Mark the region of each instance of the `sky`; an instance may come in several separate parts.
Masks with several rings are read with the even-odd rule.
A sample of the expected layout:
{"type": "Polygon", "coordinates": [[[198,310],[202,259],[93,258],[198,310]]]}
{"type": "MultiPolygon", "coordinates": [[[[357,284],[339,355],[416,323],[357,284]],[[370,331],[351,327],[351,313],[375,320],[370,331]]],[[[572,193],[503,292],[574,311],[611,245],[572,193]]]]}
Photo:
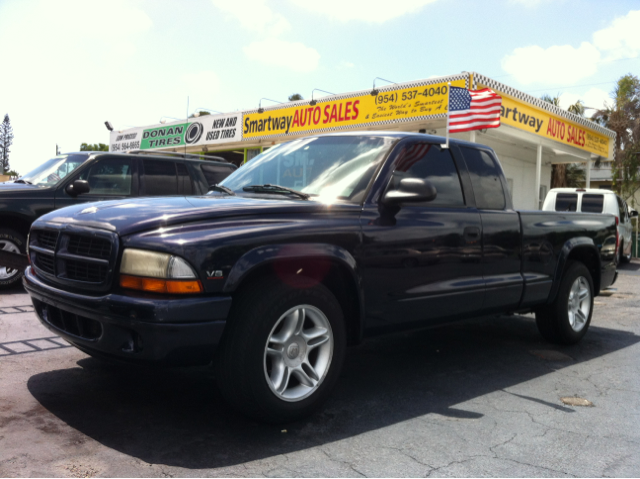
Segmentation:
{"type": "Polygon", "coordinates": [[[498,0],[320,0],[0,0],[0,115],[9,114],[15,138],[10,153],[10,167],[23,174],[55,155],[57,144],[62,152],[78,151],[81,143],[108,143],[107,119],[117,130],[159,123],[161,118],[183,118],[201,108],[225,112],[257,108],[261,98],[263,107],[284,101],[295,92],[309,100],[315,87],[335,94],[370,89],[376,76],[398,83],[473,70],[532,95],[560,95],[563,107],[581,99],[587,107],[602,108],[609,98],[618,78],[628,73],[640,75],[640,1],[498,0]]]}

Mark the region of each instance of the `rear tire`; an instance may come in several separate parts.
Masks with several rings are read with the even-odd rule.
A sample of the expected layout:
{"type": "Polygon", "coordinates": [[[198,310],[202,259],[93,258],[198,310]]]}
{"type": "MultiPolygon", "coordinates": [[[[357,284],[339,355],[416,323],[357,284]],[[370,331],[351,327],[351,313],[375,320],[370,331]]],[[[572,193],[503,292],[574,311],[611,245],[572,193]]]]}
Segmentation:
{"type": "MultiPolygon", "coordinates": [[[[8,251],[15,253],[24,254],[26,250],[26,244],[24,236],[14,230],[7,228],[0,228],[0,250],[8,251]]],[[[0,291],[14,287],[21,279],[25,272],[18,270],[5,267],[0,265],[0,291]]]]}
{"type": "Polygon", "coordinates": [[[547,341],[558,344],[574,344],[579,342],[586,333],[589,327],[593,310],[593,282],[590,272],[583,263],[573,261],[568,263],[555,299],[553,303],[543,306],[536,311],[536,323],[541,334],[547,341]]]}
{"type": "Polygon", "coordinates": [[[342,309],[334,295],[321,284],[304,287],[289,286],[271,277],[251,284],[234,297],[233,306],[214,362],[218,387],[229,404],[243,414],[263,422],[284,423],[301,419],[318,409],[329,396],[339,376],[346,350],[346,336],[342,309]]]}

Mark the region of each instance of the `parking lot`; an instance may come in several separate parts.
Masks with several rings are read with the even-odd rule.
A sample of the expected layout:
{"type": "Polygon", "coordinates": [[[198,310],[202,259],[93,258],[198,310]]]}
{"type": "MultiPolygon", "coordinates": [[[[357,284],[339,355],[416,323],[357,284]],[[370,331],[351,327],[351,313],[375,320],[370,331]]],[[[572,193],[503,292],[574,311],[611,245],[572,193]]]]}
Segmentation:
{"type": "Polygon", "coordinates": [[[552,346],[539,337],[532,315],[468,321],[439,328],[376,338],[350,350],[336,391],[322,412],[302,422],[278,426],[257,424],[234,414],[219,396],[210,368],[154,369],[106,364],[86,356],[38,324],[28,296],[20,289],[0,295],[0,476],[46,476],[83,477],[116,476],[432,476],[640,476],[640,262],[634,262],[622,271],[614,288],[597,298],[590,331],[580,345],[569,347],[552,346]],[[584,399],[593,405],[575,406],[562,402],[584,399]]]}

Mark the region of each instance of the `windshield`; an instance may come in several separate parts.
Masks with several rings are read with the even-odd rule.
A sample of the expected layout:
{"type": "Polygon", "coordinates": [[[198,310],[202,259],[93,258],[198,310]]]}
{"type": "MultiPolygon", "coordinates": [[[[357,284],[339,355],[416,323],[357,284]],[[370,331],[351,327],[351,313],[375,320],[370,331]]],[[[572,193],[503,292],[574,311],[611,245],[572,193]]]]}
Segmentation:
{"type": "Polygon", "coordinates": [[[277,146],[261,154],[225,179],[221,184],[238,193],[244,193],[243,188],[252,185],[261,185],[268,184],[288,187],[316,197],[320,200],[328,202],[338,199],[356,202],[363,201],[367,187],[377,167],[394,143],[394,139],[364,136],[328,136],[301,139],[277,146]]]}
{"type": "Polygon", "coordinates": [[[90,155],[62,155],[49,160],[28,173],[22,176],[16,181],[43,186],[53,186],[87,160],[90,155]]]}

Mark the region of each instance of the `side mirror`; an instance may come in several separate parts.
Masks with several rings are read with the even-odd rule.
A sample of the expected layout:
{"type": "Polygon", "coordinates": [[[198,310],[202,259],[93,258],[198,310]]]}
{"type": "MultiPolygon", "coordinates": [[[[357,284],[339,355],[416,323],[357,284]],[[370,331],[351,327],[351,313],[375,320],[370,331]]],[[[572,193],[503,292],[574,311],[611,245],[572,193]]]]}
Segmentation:
{"type": "Polygon", "coordinates": [[[67,186],[65,190],[69,195],[73,197],[90,192],[90,188],[89,183],[85,180],[76,180],[67,186]]]}
{"type": "Polygon", "coordinates": [[[430,181],[417,178],[405,178],[400,181],[399,188],[387,191],[384,195],[382,201],[385,204],[395,204],[413,202],[426,202],[433,201],[437,195],[437,191],[435,187],[430,181]]]}
{"type": "Polygon", "coordinates": [[[630,210],[629,215],[631,218],[635,217],[639,217],[637,216],[639,215],[637,210],[630,210]]]}

